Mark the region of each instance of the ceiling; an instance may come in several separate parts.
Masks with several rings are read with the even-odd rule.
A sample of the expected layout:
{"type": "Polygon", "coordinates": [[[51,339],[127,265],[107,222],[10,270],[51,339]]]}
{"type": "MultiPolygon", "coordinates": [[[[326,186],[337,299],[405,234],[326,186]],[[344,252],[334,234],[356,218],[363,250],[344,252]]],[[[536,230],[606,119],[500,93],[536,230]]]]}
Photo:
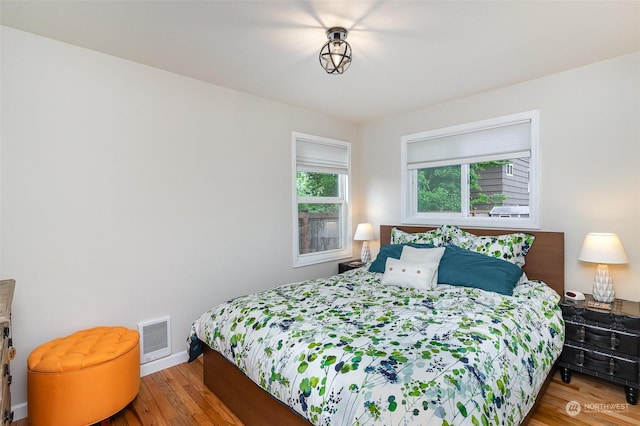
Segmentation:
{"type": "Polygon", "coordinates": [[[333,115],[358,123],[475,94],[640,50],[640,1],[481,1],[427,1],[373,0],[367,1],[237,0],[179,1],[157,0],[86,0],[60,1],[0,0],[0,22],[5,25],[255,95],[333,115]],[[353,48],[353,63],[344,75],[327,75],[319,64],[318,54],[326,38],[326,28],[343,25],[349,32],[347,40],[353,48]]]}

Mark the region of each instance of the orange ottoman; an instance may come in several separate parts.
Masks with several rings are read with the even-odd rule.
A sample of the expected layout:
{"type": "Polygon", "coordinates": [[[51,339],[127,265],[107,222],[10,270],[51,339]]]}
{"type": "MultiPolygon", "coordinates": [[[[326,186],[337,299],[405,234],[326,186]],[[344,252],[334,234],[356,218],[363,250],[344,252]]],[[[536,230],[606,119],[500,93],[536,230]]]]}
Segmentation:
{"type": "Polygon", "coordinates": [[[123,327],[97,327],[91,329],[80,331],[66,337],[53,340],[38,347],[28,356],[28,418],[31,425],[80,426],[94,424],[110,417],[128,405],[136,396],[139,390],[140,376],[139,332],[123,327]]]}

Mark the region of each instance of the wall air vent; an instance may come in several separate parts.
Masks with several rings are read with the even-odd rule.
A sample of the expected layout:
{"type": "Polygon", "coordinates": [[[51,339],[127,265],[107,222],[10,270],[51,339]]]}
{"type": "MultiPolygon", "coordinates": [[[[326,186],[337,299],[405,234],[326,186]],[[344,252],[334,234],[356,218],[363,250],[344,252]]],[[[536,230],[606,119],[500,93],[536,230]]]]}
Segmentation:
{"type": "Polygon", "coordinates": [[[170,321],[170,317],[166,316],[158,319],[137,324],[140,335],[140,359],[142,364],[167,356],[171,354],[170,321]]]}

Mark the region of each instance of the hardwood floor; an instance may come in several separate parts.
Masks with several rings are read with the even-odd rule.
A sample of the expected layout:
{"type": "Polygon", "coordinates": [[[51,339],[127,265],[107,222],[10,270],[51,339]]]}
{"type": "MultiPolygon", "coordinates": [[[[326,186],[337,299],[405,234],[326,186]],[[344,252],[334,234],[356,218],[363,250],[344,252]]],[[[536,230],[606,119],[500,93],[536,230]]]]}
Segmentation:
{"type": "MultiPolygon", "coordinates": [[[[241,422],[205,387],[202,381],[202,364],[201,359],[189,364],[183,364],[143,377],[137,398],[123,410],[111,418],[111,426],[179,426],[216,425],[242,426],[241,422]]],[[[626,404],[623,387],[581,374],[575,373],[570,384],[563,384],[557,371],[554,377],[529,424],[531,426],[613,425],[620,426],[637,426],[640,422],[640,405],[633,406],[626,404]],[[580,411],[574,416],[568,415],[566,407],[571,400],[579,403],[580,411]]],[[[14,426],[29,426],[28,419],[23,419],[13,423],[14,426]]],[[[571,403],[571,408],[575,409],[579,405],[571,403]]]]}

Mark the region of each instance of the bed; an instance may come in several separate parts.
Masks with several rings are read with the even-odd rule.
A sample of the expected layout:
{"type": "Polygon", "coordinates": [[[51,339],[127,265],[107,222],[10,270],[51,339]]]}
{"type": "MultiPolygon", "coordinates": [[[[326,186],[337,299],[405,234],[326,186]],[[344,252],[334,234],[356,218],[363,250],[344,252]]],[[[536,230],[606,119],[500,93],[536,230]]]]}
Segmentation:
{"type": "MultiPolygon", "coordinates": [[[[370,272],[373,264],[328,278],[284,285],[260,294],[243,296],[211,309],[194,322],[189,339],[190,360],[204,352],[204,382],[246,425],[371,424],[523,424],[549,380],[564,339],[564,326],[557,302],[564,289],[564,234],[559,232],[525,231],[536,240],[526,249],[522,271],[527,275],[514,286],[512,297],[479,287],[439,284],[432,290],[381,284],[390,271],[370,272]]],[[[410,240],[416,235],[440,236],[441,228],[383,225],[380,229],[381,250],[378,257],[397,246],[388,242],[415,244],[410,240]]],[[[519,234],[523,231],[455,228],[462,235],[469,235],[476,246],[467,251],[483,251],[485,243],[500,235],[519,234]]],[[[442,272],[447,251],[440,263],[442,272]]],[[[415,246],[420,249],[433,246],[415,246]]]]}

